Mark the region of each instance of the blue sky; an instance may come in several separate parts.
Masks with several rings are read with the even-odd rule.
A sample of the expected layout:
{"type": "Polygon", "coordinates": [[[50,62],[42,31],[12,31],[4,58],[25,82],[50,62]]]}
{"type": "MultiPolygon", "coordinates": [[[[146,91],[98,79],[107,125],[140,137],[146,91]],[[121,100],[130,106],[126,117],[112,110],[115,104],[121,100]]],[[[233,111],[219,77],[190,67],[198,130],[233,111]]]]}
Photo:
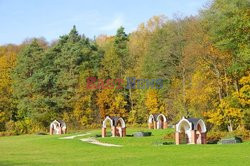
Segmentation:
{"type": "Polygon", "coordinates": [[[116,30],[119,26],[123,25],[128,33],[135,30],[140,23],[145,22],[151,17],[155,15],[165,15],[169,18],[173,17],[174,14],[181,13],[181,16],[196,15],[201,8],[207,3],[207,0],[125,0],[48,0],[0,0],[0,18],[1,22],[0,29],[0,44],[4,44],[11,43],[20,44],[24,39],[34,37],[44,37],[49,41],[56,39],[60,36],[69,32],[73,25],[75,25],[80,34],[84,34],[88,37],[92,38],[101,34],[106,34],[111,35],[115,34],[116,30]]]}

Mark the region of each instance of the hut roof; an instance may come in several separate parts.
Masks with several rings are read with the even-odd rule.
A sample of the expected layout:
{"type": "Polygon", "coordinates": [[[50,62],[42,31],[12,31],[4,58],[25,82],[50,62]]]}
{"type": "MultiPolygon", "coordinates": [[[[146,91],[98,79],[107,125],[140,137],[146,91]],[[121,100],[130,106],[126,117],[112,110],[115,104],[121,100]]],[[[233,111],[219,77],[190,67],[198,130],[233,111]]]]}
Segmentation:
{"type": "Polygon", "coordinates": [[[186,118],[191,124],[192,122],[192,128],[193,130],[195,125],[196,126],[198,122],[200,119],[201,118],[186,118]]]}

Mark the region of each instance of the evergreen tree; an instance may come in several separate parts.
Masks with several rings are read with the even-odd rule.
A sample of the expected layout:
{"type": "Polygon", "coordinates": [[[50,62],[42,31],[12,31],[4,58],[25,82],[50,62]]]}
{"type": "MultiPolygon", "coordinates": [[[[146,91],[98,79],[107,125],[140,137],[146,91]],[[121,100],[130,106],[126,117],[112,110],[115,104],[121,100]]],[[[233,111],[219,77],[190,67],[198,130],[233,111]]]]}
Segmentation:
{"type": "Polygon", "coordinates": [[[32,111],[34,107],[33,106],[34,96],[33,94],[36,90],[33,83],[33,77],[36,72],[41,66],[41,60],[43,52],[43,50],[38,44],[35,39],[31,44],[26,47],[18,56],[17,59],[17,64],[14,70],[13,75],[13,84],[14,96],[17,98],[18,102],[17,109],[18,107],[18,117],[22,119],[22,118],[31,116],[31,111],[32,111]]]}

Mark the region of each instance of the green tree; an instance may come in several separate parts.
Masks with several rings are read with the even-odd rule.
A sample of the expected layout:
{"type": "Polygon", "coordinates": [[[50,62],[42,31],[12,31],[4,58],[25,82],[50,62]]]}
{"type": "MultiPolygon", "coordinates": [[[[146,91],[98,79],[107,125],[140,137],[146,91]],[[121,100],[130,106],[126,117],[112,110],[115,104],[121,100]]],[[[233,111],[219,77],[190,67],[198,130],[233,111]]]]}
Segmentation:
{"type": "Polygon", "coordinates": [[[209,28],[208,26],[210,36],[213,43],[220,49],[224,51],[228,51],[232,53],[233,57],[233,62],[231,66],[228,70],[233,75],[235,83],[238,84],[238,80],[242,75],[249,67],[250,61],[249,55],[250,51],[249,42],[250,38],[249,31],[248,33],[250,27],[249,22],[250,17],[249,12],[249,4],[250,4],[248,0],[216,0],[211,6],[205,13],[205,17],[209,23],[209,28]]]}

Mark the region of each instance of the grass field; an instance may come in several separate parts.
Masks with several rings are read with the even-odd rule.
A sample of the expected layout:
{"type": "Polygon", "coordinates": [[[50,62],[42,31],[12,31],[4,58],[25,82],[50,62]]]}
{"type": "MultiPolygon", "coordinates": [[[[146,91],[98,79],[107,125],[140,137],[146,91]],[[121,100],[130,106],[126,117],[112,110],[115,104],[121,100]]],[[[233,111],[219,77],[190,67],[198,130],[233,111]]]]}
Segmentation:
{"type": "MultiPolygon", "coordinates": [[[[163,135],[171,130],[151,130],[154,136],[139,138],[130,137],[120,138],[113,138],[109,137],[105,138],[97,138],[99,141],[109,143],[123,145],[123,147],[107,147],[95,145],[80,141],[81,137],[77,137],[71,140],[62,140],[57,138],[66,136],[64,135],[59,136],[39,135],[28,135],[5,137],[0,137],[0,166],[19,165],[30,165],[34,166],[55,165],[66,165],[70,166],[79,165],[83,166],[94,165],[100,166],[105,165],[114,165],[118,166],[123,165],[142,165],[187,166],[201,166],[205,165],[232,166],[250,165],[250,142],[245,142],[241,144],[223,145],[159,145],[160,143],[174,140],[163,140],[163,135]]],[[[90,135],[84,137],[90,137],[91,135],[100,134],[100,130],[92,130],[90,135]]],[[[126,134],[131,134],[135,131],[139,131],[142,129],[129,129],[126,134]]],[[[143,131],[150,131],[146,129],[143,131]]],[[[84,131],[80,133],[86,133],[84,131]]]]}

